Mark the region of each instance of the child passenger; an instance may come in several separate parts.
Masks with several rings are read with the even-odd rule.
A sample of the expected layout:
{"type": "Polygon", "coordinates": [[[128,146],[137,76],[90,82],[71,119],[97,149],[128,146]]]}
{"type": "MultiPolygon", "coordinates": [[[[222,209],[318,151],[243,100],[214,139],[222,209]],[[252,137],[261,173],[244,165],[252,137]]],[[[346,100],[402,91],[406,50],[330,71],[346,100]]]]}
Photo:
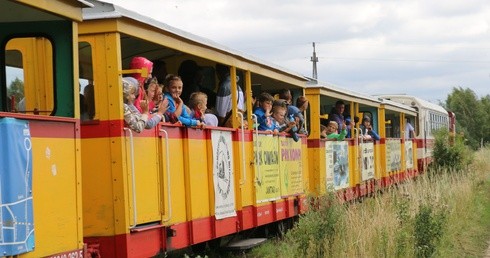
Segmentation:
{"type": "Polygon", "coordinates": [[[270,131],[276,133],[279,131],[275,128],[275,124],[271,116],[272,104],[274,99],[273,98],[269,93],[264,92],[259,95],[257,99],[258,105],[259,106],[254,109],[254,114],[256,115],[257,119],[258,126],[258,130],[265,131],[270,131]]]}
{"type": "Polygon", "coordinates": [[[181,123],[186,126],[196,126],[200,127],[204,124],[199,120],[192,118],[185,107],[184,103],[180,97],[181,93],[182,93],[183,83],[180,77],[172,74],[166,76],[164,84],[165,88],[165,93],[163,97],[169,100],[169,105],[168,112],[172,113],[178,120],[181,123]]]}
{"type": "Polygon", "coordinates": [[[207,94],[206,94],[202,92],[192,92],[189,98],[189,107],[191,110],[190,114],[193,119],[199,120],[205,124],[211,126],[218,126],[218,120],[216,116],[212,114],[205,113],[207,109],[207,103],[208,99],[207,94]]]}
{"type": "Polygon", "coordinates": [[[329,123],[327,127],[327,131],[326,133],[327,135],[327,139],[331,139],[344,140],[346,135],[347,135],[346,127],[345,123],[343,123],[341,132],[340,133],[337,133],[338,129],[338,125],[337,122],[333,121],[329,121],[329,123]]]}
{"type": "Polygon", "coordinates": [[[140,103],[142,110],[141,114],[135,106],[134,107],[134,102],[136,98],[136,93],[139,87],[137,81],[133,78],[128,78],[123,78],[123,90],[124,112],[124,119],[126,124],[133,130],[139,133],[145,128],[150,129],[156,126],[159,122],[163,120],[163,115],[167,109],[168,105],[168,102],[162,102],[157,111],[150,117],[148,106],[148,102],[146,100],[142,100],[140,103]]]}
{"type": "Polygon", "coordinates": [[[327,137],[327,128],[326,126],[322,124],[321,126],[320,124],[320,138],[322,139],[326,139],[327,137]]]}
{"type": "Polygon", "coordinates": [[[286,116],[287,108],[285,102],[284,104],[280,103],[282,104],[274,105],[272,109],[273,110],[272,115],[275,121],[275,128],[277,128],[279,132],[283,132],[290,133],[293,139],[297,142],[299,139],[295,131],[296,125],[296,123],[293,118],[293,121],[289,120],[286,116]]]}
{"type": "Polygon", "coordinates": [[[372,126],[370,122],[370,118],[368,117],[364,117],[363,120],[362,124],[360,126],[361,132],[361,136],[365,139],[369,139],[380,140],[380,136],[372,129],[372,126]]]}

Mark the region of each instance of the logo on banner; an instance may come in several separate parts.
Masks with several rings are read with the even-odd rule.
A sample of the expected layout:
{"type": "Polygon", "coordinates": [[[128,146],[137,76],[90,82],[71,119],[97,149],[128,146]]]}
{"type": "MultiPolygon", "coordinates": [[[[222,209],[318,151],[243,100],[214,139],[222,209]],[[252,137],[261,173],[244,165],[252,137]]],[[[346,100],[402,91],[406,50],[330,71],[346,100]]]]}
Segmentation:
{"type": "Polygon", "coordinates": [[[229,147],[226,143],[224,136],[220,135],[216,150],[216,154],[217,160],[216,164],[218,173],[217,176],[218,180],[217,184],[219,193],[225,200],[230,193],[231,187],[231,175],[232,171],[231,164],[231,155],[229,147]]]}

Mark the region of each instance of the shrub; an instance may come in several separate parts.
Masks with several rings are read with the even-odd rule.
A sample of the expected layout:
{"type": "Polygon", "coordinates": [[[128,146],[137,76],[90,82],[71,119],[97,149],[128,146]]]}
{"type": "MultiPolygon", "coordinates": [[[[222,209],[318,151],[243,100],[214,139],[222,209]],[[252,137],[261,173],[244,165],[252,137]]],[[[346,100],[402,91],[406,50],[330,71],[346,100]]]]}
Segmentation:
{"type": "Polygon", "coordinates": [[[464,144],[464,139],[461,135],[457,135],[452,139],[448,131],[444,129],[435,132],[435,143],[433,153],[434,162],[432,165],[434,169],[431,171],[442,171],[446,170],[453,171],[459,171],[466,167],[472,160],[472,153],[468,147],[464,144]]]}
{"type": "Polygon", "coordinates": [[[431,257],[435,250],[439,240],[443,234],[446,219],[445,210],[434,210],[432,206],[425,204],[420,206],[419,212],[415,216],[414,234],[415,240],[415,250],[417,257],[431,257]]]}

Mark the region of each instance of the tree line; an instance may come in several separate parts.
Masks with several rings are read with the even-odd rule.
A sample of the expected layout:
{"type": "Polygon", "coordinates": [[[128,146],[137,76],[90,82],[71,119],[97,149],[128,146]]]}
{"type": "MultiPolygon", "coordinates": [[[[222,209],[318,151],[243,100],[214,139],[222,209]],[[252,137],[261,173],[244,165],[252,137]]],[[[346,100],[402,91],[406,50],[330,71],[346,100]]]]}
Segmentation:
{"type": "Polygon", "coordinates": [[[490,95],[479,98],[474,91],[468,88],[464,89],[461,87],[455,87],[447,97],[446,102],[441,104],[448,110],[455,113],[456,117],[456,132],[464,137],[467,145],[474,149],[476,149],[484,145],[490,141],[490,95]]]}

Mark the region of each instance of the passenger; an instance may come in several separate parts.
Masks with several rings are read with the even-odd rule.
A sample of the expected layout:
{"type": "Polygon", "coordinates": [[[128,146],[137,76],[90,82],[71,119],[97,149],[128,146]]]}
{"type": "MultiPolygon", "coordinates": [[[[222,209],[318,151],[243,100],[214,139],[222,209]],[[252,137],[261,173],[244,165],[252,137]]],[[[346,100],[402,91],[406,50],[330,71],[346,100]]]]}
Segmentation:
{"type": "MultiPolygon", "coordinates": [[[[163,84],[157,84],[154,96],[152,100],[156,108],[164,99],[163,96],[163,88],[164,88],[163,84]]],[[[168,100],[166,101],[168,102],[168,100]]],[[[166,104],[168,105],[168,103],[166,104]]]]}
{"type": "Polygon", "coordinates": [[[275,128],[275,124],[271,116],[271,112],[272,106],[274,100],[273,98],[269,93],[263,92],[258,96],[257,101],[259,106],[254,109],[254,114],[256,115],[257,119],[258,126],[258,130],[265,131],[270,131],[276,133],[279,131],[275,128]]]}
{"type": "Polygon", "coordinates": [[[130,65],[130,69],[141,69],[146,68],[148,73],[146,77],[143,77],[141,73],[135,73],[131,75],[138,81],[138,92],[137,97],[134,102],[135,107],[142,113],[142,109],[140,105],[141,100],[144,100],[145,98],[144,84],[147,79],[152,77],[152,75],[153,63],[147,59],[143,57],[134,57],[131,61],[130,65]]]}
{"type": "Polygon", "coordinates": [[[217,117],[213,114],[206,113],[207,108],[207,104],[208,98],[206,94],[202,92],[194,92],[190,95],[189,106],[191,110],[190,114],[192,118],[199,120],[205,124],[211,126],[218,126],[218,121],[217,117]]]}
{"type": "Polygon", "coordinates": [[[322,124],[320,126],[320,138],[322,139],[326,139],[327,137],[327,126],[326,126],[322,124]]]}
{"type": "MultiPolygon", "coordinates": [[[[231,86],[230,69],[228,66],[221,64],[216,64],[216,72],[219,79],[220,80],[216,98],[216,106],[219,123],[222,127],[225,124],[231,115],[231,110],[232,106],[231,99],[231,86]]],[[[239,110],[244,111],[244,95],[242,90],[237,83],[237,106],[239,110]]],[[[239,81],[239,77],[237,75],[237,82],[239,81]]]]}
{"type": "Polygon", "coordinates": [[[151,114],[153,112],[156,106],[158,106],[158,101],[154,101],[156,100],[158,86],[158,82],[156,78],[154,77],[152,78],[147,80],[144,84],[144,89],[146,93],[146,100],[147,100],[149,104],[149,109],[151,114]]]}
{"type": "MultiPolygon", "coordinates": [[[[345,109],[345,105],[343,101],[342,100],[338,100],[335,104],[335,107],[329,115],[329,121],[334,121],[339,125],[343,124],[345,122],[343,114],[345,109]]],[[[341,128],[339,128],[338,131],[339,135],[341,132],[341,128]]]]}
{"type": "Polygon", "coordinates": [[[414,127],[411,125],[410,120],[409,118],[406,118],[405,131],[405,139],[410,139],[415,137],[415,134],[414,127]]]}
{"type": "Polygon", "coordinates": [[[364,117],[363,120],[362,124],[360,125],[361,135],[364,139],[373,139],[377,141],[380,140],[380,136],[372,129],[371,121],[369,117],[364,117]]]}
{"type": "MultiPolygon", "coordinates": [[[[347,134],[346,138],[352,138],[351,135],[351,128],[356,128],[356,124],[359,122],[359,118],[356,116],[354,116],[354,121],[349,117],[345,118],[345,122],[347,127],[346,130],[347,130],[347,134]]],[[[355,130],[354,132],[356,133],[355,130]]]]}
{"type": "Polygon", "coordinates": [[[293,139],[297,142],[300,139],[297,135],[298,128],[296,122],[295,118],[291,115],[287,115],[287,109],[288,105],[286,100],[282,99],[278,99],[280,100],[274,100],[272,110],[272,115],[275,121],[275,126],[279,131],[280,132],[286,132],[290,133],[293,139]],[[284,112],[281,111],[284,110],[284,112]]]}
{"type": "Polygon", "coordinates": [[[279,98],[285,100],[287,105],[291,105],[292,103],[292,97],[291,93],[289,89],[284,89],[279,92],[279,98]]]}
{"type": "Polygon", "coordinates": [[[307,98],[303,96],[300,96],[296,101],[296,106],[292,105],[288,105],[288,116],[292,116],[295,120],[298,128],[298,133],[307,135],[308,133],[305,128],[305,120],[303,114],[303,112],[307,110],[309,104],[307,98]]]}
{"type": "Polygon", "coordinates": [[[125,124],[131,129],[139,133],[145,128],[148,129],[152,128],[165,118],[163,115],[167,109],[167,105],[160,105],[158,111],[150,117],[148,108],[148,104],[146,100],[142,100],[140,103],[143,113],[139,112],[134,105],[134,102],[136,98],[136,92],[138,88],[138,82],[133,78],[127,77],[123,79],[123,90],[124,112],[124,116],[125,124]]]}
{"type": "Polygon", "coordinates": [[[347,135],[346,126],[344,122],[342,125],[342,129],[340,134],[336,132],[338,131],[338,124],[334,121],[329,121],[329,125],[328,123],[326,134],[327,134],[327,139],[331,139],[344,140],[346,135],[347,135]]]}
{"type": "Polygon", "coordinates": [[[192,118],[185,107],[184,103],[180,97],[181,93],[182,93],[183,83],[180,77],[176,75],[170,74],[166,77],[164,84],[165,88],[165,92],[164,94],[165,98],[169,100],[169,105],[168,112],[172,117],[171,122],[179,122],[186,126],[195,126],[200,127],[204,124],[200,121],[192,118]]]}

